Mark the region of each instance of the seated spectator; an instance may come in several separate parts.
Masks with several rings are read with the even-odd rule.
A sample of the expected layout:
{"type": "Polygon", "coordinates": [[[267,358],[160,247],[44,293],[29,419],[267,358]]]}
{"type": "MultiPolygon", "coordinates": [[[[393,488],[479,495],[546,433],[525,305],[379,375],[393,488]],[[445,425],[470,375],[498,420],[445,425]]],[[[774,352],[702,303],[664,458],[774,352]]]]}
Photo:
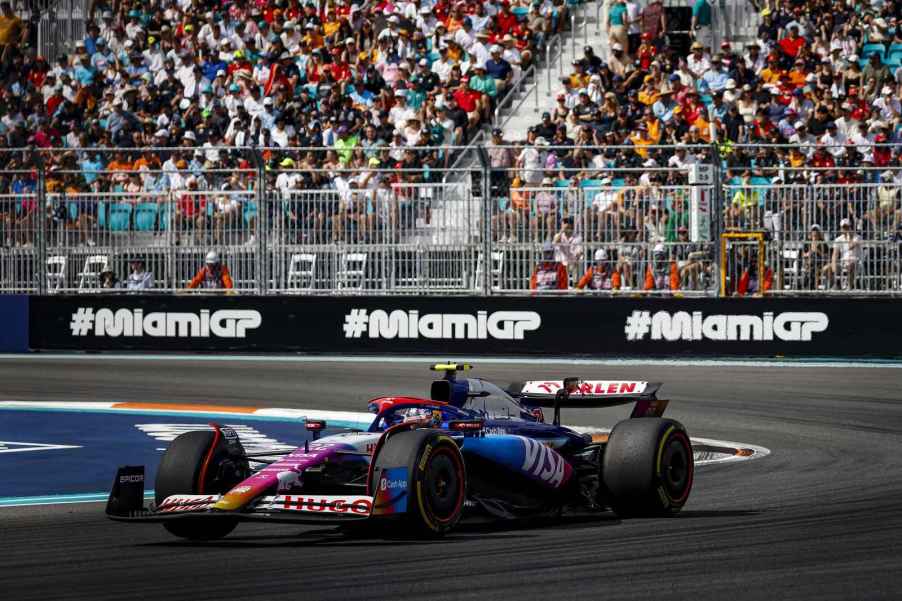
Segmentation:
{"type": "Polygon", "coordinates": [[[577,284],[576,289],[603,290],[620,290],[620,273],[612,270],[606,249],[597,249],[594,254],[594,263],[590,265],[577,284]]]}
{"type": "Polygon", "coordinates": [[[206,256],[204,265],[196,274],[188,284],[188,289],[233,289],[233,282],[228,267],[222,263],[217,252],[213,251],[209,251],[206,256]]]}
{"type": "Polygon", "coordinates": [[[801,286],[803,290],[817,290],[822,274],[830,256],[827,244],[824,240],[822,229],[820,225],[816,223],[811,225],[808,238],[805,242],[802,253],[801,278],[801,286]]]}
{"type": "Polygon", "coordinates": [[[856,274],[861,258],[861,239],[852,229],[851,219],[843,218],[840,223],[841,233],[835,238],[830,263],[823,268],[823,275],[826,287],[830,289],[836,288],[837,278],[846,277],[846,283],[842,288],[852,290],[856,287],[856,274]]]}
{"type": "Polygon", "coordinates": [[[566,267],[555,258],[555,248],[551,242],[546,242],[542,249],[542,259],[536,266],[530,279],[530,289],[539,291],[556,290],[564,290],[568,289],[568,275],[566,267]]]}
{"type": "Polygon", "coordinates": [[[116,289],[121,288],[121,284],[112,267],[106,267],[99,275],[99,287],[102,289],[116,289]]]}
{"type": "Polygon", "coordinates": [[[153,273],[146,268],[144,259],[140,258],[134,258],[129,261],[130,272],[126,282],[126,286],[128,290],[142,290],[154,288],[154,282],[153,273]]]}

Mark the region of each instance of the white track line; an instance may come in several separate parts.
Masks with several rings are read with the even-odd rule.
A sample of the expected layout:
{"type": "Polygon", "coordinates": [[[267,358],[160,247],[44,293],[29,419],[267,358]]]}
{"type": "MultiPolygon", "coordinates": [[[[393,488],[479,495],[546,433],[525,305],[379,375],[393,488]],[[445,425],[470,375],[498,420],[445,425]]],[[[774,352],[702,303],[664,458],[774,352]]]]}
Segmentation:
{"type": "Polygon", "coordinates": [[[719,367],[838,368],[902,369],[902,361],[880,360],[838,361],[819,359],[808,360],[792,359],[715,359],[693,358],[665,359],[621,359],[510,357],[486,357],[470,356],[464,357],[442,356],[351,356],[337,355],[307,356],[289,355],[283,356],[261,355],[175,355],[147,354],[84,354],[78,353],[64,354],[49,354],[1,355],[0,361],[57,361],[61,360],[82,361],[189,361],[214,362],[306,363],[328,363],[373,364],[386,363],[427,365],[433,363],[452,361],[466,361],[489,365],[579,365],[602,366],[674,366],[719,367]]]}

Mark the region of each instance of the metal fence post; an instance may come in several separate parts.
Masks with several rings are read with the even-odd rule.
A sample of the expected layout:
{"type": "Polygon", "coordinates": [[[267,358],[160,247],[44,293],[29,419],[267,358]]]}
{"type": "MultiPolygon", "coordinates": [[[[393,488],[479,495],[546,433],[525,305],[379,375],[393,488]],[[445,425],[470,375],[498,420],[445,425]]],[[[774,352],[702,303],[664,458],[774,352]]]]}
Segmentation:
{"type": "MultiPolygon", "coordinates": [[[[485,146],[478,146],[477,154],[482,172],[482,213],[483,217],[482,238],[482,262],[481,269],[476,269],[483,274],[482,281],[482,295],[489,296],[492,292],[493,277],[492,270],[494,264],[492,258],[492,231],[491,164],[485,146]]],[[[536,94],[538,99],[538,90],[536,94]]]]}
{"type": "Polygon", "coordinates": [[[551,73],[552,69],[551,56],[551,49],[552,45],[550,42],[546,47],[546,82],[547,80],[546,96],[551,96],[551,73]]]}
{"type": "Polygon", "coordinates": [[[275,251],[273,244],[267,244],[267,238],[270,233],[269,229],[268,208],[265,204],[267,198],[266,189],[266,173],[264,159],[258,148],[252,145],[249,149],[251,158],[256,170],[256,179],[257,183],[255,190],[257,209],[257,230],[255,266],[256,276],[256,286],[259,294],[265,294],[269,293],[268,284],[271,262],[266,260],[267,247],[275,251]]]}
{"type": "Polygon", "coordinates": [[[724,215],[724,193],[723,189],[725,184],[723,177],[721,160],[719,146],[716,144],[711,144],[711,151],[712,155],[711,160],[713,167],[713,191],[712,189],[713,202],[711,224],[711,246],[714,254],[712,264],[721,266],[721,238],[724,215]]]}
{"type": "Polygon", "coordinates": [[[571,29],[570,33],[571,47],[571,60],[575,60],[577,55],[576,54],[576,45],[577,27],[576,10],[572,10],[570,14],[571,20],[571,29]]]}
{"type": "Polygon", "coordinates": [[[596,5],[596,12],[597,34],[600,37],[602,34],[602,19],[601,17],[602,7],[604,0],[597,0],[596,5]]]}
{"type": "Polygon", "coordinates": [[[37,199],[36,216],[38,223],[35,250],[37,260],[34,272],[38,280],[37,285],[38,294],[47,294],[47,235],[46,228],[47,224],[46,213],[46,166],[42,157],[38,151],[31,151],[37,170],[36,195],[37,199]]]}

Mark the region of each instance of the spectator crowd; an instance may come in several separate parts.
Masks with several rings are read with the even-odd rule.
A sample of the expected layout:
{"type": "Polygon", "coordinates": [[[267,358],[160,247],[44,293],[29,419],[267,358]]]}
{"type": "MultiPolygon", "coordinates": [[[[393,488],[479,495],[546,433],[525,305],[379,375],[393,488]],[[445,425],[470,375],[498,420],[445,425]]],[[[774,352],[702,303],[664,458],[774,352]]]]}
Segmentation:
{"type": "MultiPolygon", "coordinates": [[[[499,101],[568,20],[566,0],[457,1],[329,0],[197,0],[93,1],[87,35],[68,53],[49,61],[24,44],[25,26],[5,3],[0,8],[0,133],[4,147],[43,149],[47,192],[179,196],[174,223],[195,235],[194,242],[221,244],[227,223],[255,221],[249,208],[259,167],[237,147],[261,147],[268,186],[285,200],[284,218],[319,232],[316,242],[385,240],[384,227],[429,218],[428,207],[406,206],[398,187],[438,182],[454,157],[448,147],[465,145],[488,124],[499,101]],[[290,204],[316,189],[334,192],[336,201],[317,199],[315,209],[290,204]]],[[[756,6],[762,18],[754,43],[714,42],[710,0],[693,0],[688,50],[683,52],[660,0],[611,0],[605,14],[609,54],[586,47],[548,109],[521,141],[496,128],[487,144],[492,171],[490,199],[495,235],[502,242],[550,243],[559,262],[568,260],[568,239],[604,244],[591,257],[615,265],[605,286],[642,286],[643,274],[632,273],[631,245],[677,248],[689,228],[688,199],[680,192],[691,164],[720,162],[730,189],[724,224],[729,228],[768,229],[776,236],[817,226],[836,236],[844,219],[855,232],[897,230],[902,219],[898,189],[902,181],[902,29],[900,0],[769,0],[756,6]],[[760,191],[775,184],[816,186],[859,184],[883,185],[883,196],[803,214],[789,200],[760,191]],[[601,189],[572,200],[554,189],[601,189]]],[[[45,213],[26,197],[37,185],[32,154],[1,151],[0,227],[7,245],[31,245],[35,221],[45,213]]],[[[100,216],[96,205],[77,205],[53,217],[68,223],[86,245],[99,222],[113,223],[113,214],[100,216]]],[[[687,246],[663,262],[672,266],[664,280],[687,282],[704,275],[698,248],[687,246]]],[[[590,272],[568,276],[568,286],[606,279],[590,272]]]]}

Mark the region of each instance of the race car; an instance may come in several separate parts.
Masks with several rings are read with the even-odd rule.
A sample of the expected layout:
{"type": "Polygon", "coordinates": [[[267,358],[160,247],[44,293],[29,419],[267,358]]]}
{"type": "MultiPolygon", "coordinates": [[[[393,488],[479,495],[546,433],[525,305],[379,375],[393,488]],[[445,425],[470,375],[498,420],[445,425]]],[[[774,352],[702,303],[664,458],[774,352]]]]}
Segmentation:
{"type": "Polygon", "coordinates": [[[565,511],[613,511],[620,517],[676,515],[685,504],[692,488],[694,469],[692,446],[685,428],[675,420],[661,418],[668,401],[656,397],[661,384],[641,381],[582,380],[577,378],[516,383],[504,389],[483,379],[462,376],[472,366],[452,363],[431,366],[443,375],[432,383],[429,398],[391,396],[372,399],[368,407],[376,416],[367,430],[332,429],[322,420],[305,420],[311,438],[300,448],[246,453],[234,429],[220,425],[179,435],[166,449],[156,474],[154,506],[144,508],[144,466],[120,466],[105,510],[110,519],[132,522],[158,522],[177,537],[208,540],[224,537],[241,521],[389,525],[415,535],[440,536],[452,530],[463,518],[516,519],[559,515],[565,511]],[[584,434],[561,425],[561,409],[611,406],[634,403],[630,417],[616,424],[609,433],[584,434]],[[553,409],[552,422],[546,422],[543,409],[553,409]]]}

